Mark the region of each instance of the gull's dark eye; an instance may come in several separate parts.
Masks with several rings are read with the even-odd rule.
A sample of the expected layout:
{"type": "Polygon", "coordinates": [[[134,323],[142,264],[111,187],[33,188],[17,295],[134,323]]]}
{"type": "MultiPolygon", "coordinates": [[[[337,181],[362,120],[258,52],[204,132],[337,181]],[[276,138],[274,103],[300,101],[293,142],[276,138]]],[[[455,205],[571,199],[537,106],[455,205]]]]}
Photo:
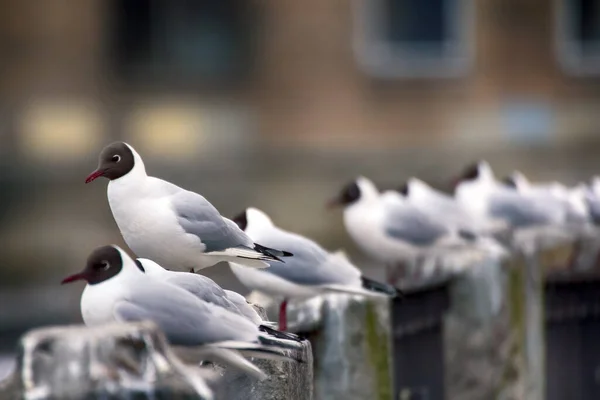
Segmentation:
{"type": "Polygon", "coordinates": [[[116,163],[117,163],[121,161],[121,157],[118,155],[114,155],[111,157],[111,161],[115,162],[116,163]]]}
{"type": "Polygon", "coordinates": [[[99,263],[94,265],[94,267],[95,269],[105,271],[109,269],[110,267],[110,263],[107,261],[103,261],[99,263]]]}

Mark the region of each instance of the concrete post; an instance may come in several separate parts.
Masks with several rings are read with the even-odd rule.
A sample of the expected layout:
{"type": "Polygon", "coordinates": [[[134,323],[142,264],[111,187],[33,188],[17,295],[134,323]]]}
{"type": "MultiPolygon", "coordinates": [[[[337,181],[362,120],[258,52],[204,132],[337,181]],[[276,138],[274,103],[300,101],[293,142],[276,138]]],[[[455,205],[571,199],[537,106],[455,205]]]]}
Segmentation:
{"type": "Polygon", "coordinates": [[[91,399],[98,398],[115,399],[138,398],[203,399],[211,397],[205,381],[194,368],[185,366],[170,350],[161,332],[151,323],[109,325],[93,329],[82,326],[67,326],[34,330],[24,335],[20,342],[17,368],[10,379],[3,384],[0,399],[91,399]]]}
{"type": "Polygon", "coordinates": [[[545,396],[545,325],[544,302],[544,271],[551,265],[565,265],[572,247],[568,246],[534,255],[515,254],[505,267],[495,260],[489,260],[455,277],[450,284],[451,305],[445,320],[446,382],[449,399],[471,400],[486,399],[543,400],[545,396]]]}
{"type": "Polygon", "coordinates": [[[218,367],[224,372],[215,389],[215,400],[313,400],[313,362],[311,345],[309,341],[305,341],[301,350],[288,350],[289,353],[294,352],[293,357],[302,360],[301,363],[293,361],[282,361],[258,359],[251,359],[253,363],[269,376],[265,381],[259,381],[239,371],[218,367]]]}
{"type": "Polygon", "coordinates": [[[130,324],[116,324],[93,328],[81,326],[70,326],[40,329],[32,331],[21,338],[17,369],[9,379],[0,385],[0,399],[34,398],[38,400],[63,399],[175,399],[255,400],[261,399],[312,400],[312,357],[310,343],[306,342],[297,348],[284,351],[303,362],[274,360],[255,360],[255,364],[267,374],[268,378],[261,382],[249,377],[234,369],[217,366],[200,368],[196,365],[184,364],[167,343],[163,335],[153,323],[146,322],[130,324]]]}
{"type": "Polygon", "coordinates": [[[391,368],[392,351],[390,321],[390,300],[384,297],[372,298],[342,294],[328,294],[311,299],[305,302],[289,305],[288,321],[292,331],[307,334],[313,346],[315,363],[314,370],[315,399],[374,400],[388,400],[392,398],[393,388],[391,368]]]}
{"type": "Polygon", "coordinates": [[[446,386],[447,398],[452,400],[509,399],[519,400],[524,399],[525,378],[523,346],[519,338],[522,333],[524,309],[524,297],[520,272],[512,268],[504,268],[498,261],[490,259],[467,270],[450,281],[450,307],[445,318],[444,327],[446,386]]]}

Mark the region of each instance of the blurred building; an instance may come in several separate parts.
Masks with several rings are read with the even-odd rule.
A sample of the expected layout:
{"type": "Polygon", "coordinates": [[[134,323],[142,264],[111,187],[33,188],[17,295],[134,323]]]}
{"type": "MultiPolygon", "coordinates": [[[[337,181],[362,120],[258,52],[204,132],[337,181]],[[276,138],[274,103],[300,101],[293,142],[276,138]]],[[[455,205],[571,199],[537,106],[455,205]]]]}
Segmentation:
{"type": "Polygon", "coordinates": [[[43,2],[4,0],[0,26],[2,57],[0,87],[5,116],[1,132],[4,151],[22,150],[44,156],[63,157],[62,151],[88,152],[111,138],[132,136],[145,146],[187,154],[200,142],[195,136],[222,133],[245,135],[259,134],[281,144],[311,147],[354,148],[417,145],[428,145],[433,141],[469,141],[487,146],[517,141],[574,141],[593,134],[599,121],[597,76],[600,72],[600,6],[594,0],[485,0],[363,0],[326,2],[260,1],[87,0],[75,2],[52,0],[43,2]]]}
{"type": "MultiPolygon", "coordinates": [[[[573,184],[599,171],[597,131],[600,119],[600,2],[593,0],[338,0],[327,1],[267,0],[0,0],[0,253],[0,319],[2,323],[0,352],[11,351],[16,337],[29,326],[79,319],[78,304],[81,287],[63,288],[57,285],[64,274],[78,270],[93,247],[109,243],[123,244],[105,199],[105,183],[83,186],[83,178],[95,167],[98,150],[112,140],[127,140],[142,153],[151,173],[201,192],[228,216],[251,204],[264,209],[282,226],[316,238],[331,250],[343,247],[364,267],[370,267],[347,239],[338,214],[325,214],[323,203],[347,180],[361,173],[387,185],[397,185],[410,174],[441,183],[472,159],[487,158],[501,174],[518,168],[535,179],[559,179],[573,184]]],[[[240,289],[230,275],[220,275],[217,280],[229,288],[240,289]]],[[[227,270],[205,270],[214,277],[227,270]]],[[[372,270],[367,274],[381,278],[381,271],[372,270]]]]}
{"type": "Polygon", "coordinates": [[[142,153],[152,173],[204,194],[227,216],[251,204],[267,210],[280,225],[318,239],[331,249],[346,247],[355,258],[358,254],[344,233],[339,215],[324,214],[323,203],[347,180],[361,173],[392,186],[412,174],[440,182],[473,159],[487,157],[502,174],[516,167],[535,178],[581,181],[598,170],[596,129],[600,122],[600,4],[591,0],[355,0],[351,1],[233,0],[45,0],[0,0],[0,230],[1,287],[56,283],[63,272],[77,269],[93,247],[110,242],[123,244],[106,204],[104,183],[83,186],[83,178],[94,168],[99,148],[113,140],[127,140],[142,153]]]}

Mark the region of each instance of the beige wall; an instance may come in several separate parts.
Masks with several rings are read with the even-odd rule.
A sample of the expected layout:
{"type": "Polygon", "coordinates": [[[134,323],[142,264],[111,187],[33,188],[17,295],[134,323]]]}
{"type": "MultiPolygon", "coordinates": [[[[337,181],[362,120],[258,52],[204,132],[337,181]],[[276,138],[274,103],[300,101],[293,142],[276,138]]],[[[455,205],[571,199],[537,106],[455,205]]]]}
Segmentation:
{"type": "MultiPolygon", "coordinates": [[[[476,1],[476,47],[474,69],[467,77],[454,80],[375,82],[358,69],[352,50],[352,2],[347,0],[320,1],[266,0],[259,3],[262,27],[255,79],[234,101],[244,101],[257,109],[260,132],[284,142],[357,146],[417,143],[473,130],[497,120],[499,107],[505,99],[520,96],[548,101],[554,105],[563,131],[568,131],[572,120],[595,116],[595,104],[600,98],[597,80],[567,78],[559,70],[553,54],[553,2],[544,0],[494,0],[476,1]],[[579,116],[570,117],[569,108],[579,116]],[[471,122],[478,115],[481,123],[471,122]],[[590,107],[570,106],[586,103],[590,107]]],[[[17,1],[2,0],[0,18],[0,43],[2,47],[2,73],[0,77],[1,102],[18,105],[36,96],[69,96],[114,97],[114,91],[126,92],[126,87],[116,85],[106,73],[103,43],[106,25],[105,1],[97,0],[47,0],[42,2],[30,0],[17,1]]]]}

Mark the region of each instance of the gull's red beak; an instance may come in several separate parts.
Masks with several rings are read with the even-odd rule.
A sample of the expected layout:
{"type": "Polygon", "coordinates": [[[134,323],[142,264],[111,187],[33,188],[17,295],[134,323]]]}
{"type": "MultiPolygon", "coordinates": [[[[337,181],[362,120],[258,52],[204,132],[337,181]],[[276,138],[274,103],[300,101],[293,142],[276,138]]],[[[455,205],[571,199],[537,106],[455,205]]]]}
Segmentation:
{"type": "Polygon", "coordinates": [[[85,280],[86,278],[85,274],[83,273],[77,273],[72,275],[71,275],[62,280],[61,284],[65,284],[73,282],[80,280],[85,280]]]}
{"type": "Polygon", "coordinates": [[[91,182],[100,177],[104,175],[104,171],[101,170],[97,170],[93,172],[86,178],[85,182],[86,184],[91,182]]]}

